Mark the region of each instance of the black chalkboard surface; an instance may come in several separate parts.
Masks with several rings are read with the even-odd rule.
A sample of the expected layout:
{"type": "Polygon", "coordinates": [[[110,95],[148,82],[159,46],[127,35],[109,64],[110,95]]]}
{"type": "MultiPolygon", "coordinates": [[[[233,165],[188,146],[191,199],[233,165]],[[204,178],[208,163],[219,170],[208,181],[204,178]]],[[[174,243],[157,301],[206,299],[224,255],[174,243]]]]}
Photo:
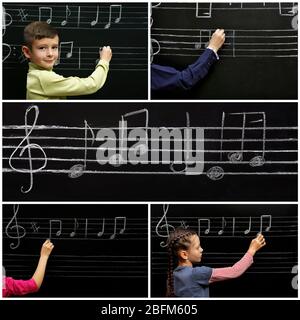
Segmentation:
{"type": "Polygon", "coordinates": [[[297,216],[297,205],[177,205],[171,204],[169,205],[151,205],[151,212],[151,250],[152,254],[151,261],[151,293],[153,297],[165,296],[168,265],[166,242],[168,235],[174,228],[181,227],[192,229],[198,233],[203,251],[201,265],[218,268],[231,266],[241,258],[247,250],[252,239],[260,232],[264,234],[267,245],[254,255],[254,264],[240,277],[236,279],[214,283],[210,285],[210,297],[297,297],[297,267],[298,263],[297,256],[298,231],[297,216]]]}
{"type": "Polygon", "coordinates": [[[94,103],[40,103],[33,105],[26,103],[3,103],[3,197],[5,201],[55,200],[60,201],[100,200],[113,201],[184,201],[295,201],[297,197],[297,103],[291,103],[94,103]]]}
{"type": "Polygon", "coordinates": [[[158,3],[152,4],[152,17],[151,40],[153,55],[153,63],[175,67],[180,71],[195,61],[204,50],[213,32],[218,28],[224,28],[226,35],[225,45],[218,52],[220,59],[210,70],[208,75],[191,90],[186,92],[152,92],[152,98],[185,99],[296,99],[298,83],[297,76],[298,20],[298,11],[296,3],[251,3],[246,2],[240,3],[186,3],[158,3]]]}
{"type": "Polygon", "coordinates": [[[3,266],[5,267],[6,275],[18,279],[29,279],[34,273],[38,261],[41,244],[49,237],[55,246],[48,261],[45,279],[40,291],[33,295],[37,297],[146,297],[148,272],[147,259],[148,226],[146,205],[62,205],[37,204],[33,205],[3,205],[3,266]]]}
{"type": "Polygon", "coordinates": [[[113,58],[111,62],[109,74],[105,85],[96,94],[78,97],[82,99],[147,99],[148,93],[147,75],[148,63],[148,3],[110,3],[103,2],[99,3],[4,3],[3,8],[4,27],[3,32],[3,99],[26,99],[26,86],[27,62],[21,51],[21,46],[23,42],[23,28],[32,21],[46,21],[58,30],[60,38],[60,55],[59,64],[54,68],[55,72],[64,76],[71,76],[88,77],[92,72],[99,58],[98,49],[105,45],[111,45],[113,52],[113,58]]]}

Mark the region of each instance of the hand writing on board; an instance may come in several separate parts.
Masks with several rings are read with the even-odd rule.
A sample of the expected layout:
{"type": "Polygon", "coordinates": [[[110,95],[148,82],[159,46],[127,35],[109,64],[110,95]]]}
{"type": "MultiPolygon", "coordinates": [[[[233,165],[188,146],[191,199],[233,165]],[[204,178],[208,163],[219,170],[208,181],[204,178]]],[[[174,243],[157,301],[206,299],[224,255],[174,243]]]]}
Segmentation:
{"type": "Polygon", "coordinates": [[[104,46],[104,47],[100,49],[99,53],[100,55],[100,59],[104,60],[108,62],[110,62],[110,61],[112,57],[112,51],[110,47],[111,46],[104,46]]]}
{"type": "Polygon", "coordinates": [[[213,34],[209,42],[208,47],[209,48],[213,50],[213,51],[217,53],[217,51],[221,48],[225,41],[225,34],[224,29],[217,29],[213,34]]]}
{"type": "Polygon", "coordinates": [[[249,253],[254,256],[256,252],[266,245],[266,242],[264,236],[262,234],[258,234],[256,238],[252,240],[249,247],[248,252],[249,253]]]}

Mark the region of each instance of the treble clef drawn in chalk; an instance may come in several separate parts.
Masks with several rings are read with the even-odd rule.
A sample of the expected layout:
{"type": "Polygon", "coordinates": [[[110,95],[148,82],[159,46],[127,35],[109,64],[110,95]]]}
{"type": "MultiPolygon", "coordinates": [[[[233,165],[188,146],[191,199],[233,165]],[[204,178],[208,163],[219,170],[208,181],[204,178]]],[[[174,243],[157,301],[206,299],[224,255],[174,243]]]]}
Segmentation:
{"type": "Polygon", "coordinates": [[[14,239],[18,240],[16,244],[12,242],[10,245],[11,250],[12,249],[16,249],[19,247],[21,238],[25,237],[26,233],[25,228],[19,225],[18,226],[17,218],[17,214],[19,209],[19,205],[14,205],[13,208],[14,215],[7,225],[5,229],[5,232],[8,238],[14,239]]]}
{"type": "Polygon", "coordinates": [[[292,19],[291,23],[292,27],[294,30],[298,30],[298,7],[297,5],[293,7],[292,11],[294,15],[294,17],[292,19]]]}
{"type": "Polygon", "coordinates": [[[153,57],[159,53],[160,51],[160,43],[155,39],[151,39],[150,57],[151,63],[153,62],[153,57]],[[153,46],[154,48],[154,44],[157,48],[154,50],[153,46]]]}
{"type": "Polygon", "coordinates": [[[24,194],[30,192],[33,186],[33,173],[39,172],[46,167],[47,163],[47,158],[46,154],[43,149],[40,145],[34,143],[30,143],[29,137],[34,129],[36,125],[39,113],[38,106],[34,105],[26,109],[25,116],[25,136],[19,144],[15,149],[9,158],[9,166],[14,170],[18,172],[25,173],[29,173],[30,177],[30,183],[27,191],[22,185],[21,190],[24,194]],[[26,149],[28,153],[29,169],[16,168],[12,163],[12,162],[16,155],[18,158],[23,156],[26,149]],[[32,149],[37,149],[41,151],[43,156],[43,164],[39,167],[34,170],[33,165],[31,153],[32,149]],[[32,109],[35,113],[35,117],[32,126],[27,125],[28,115],[32,109]],[[25,141],[27,143],[23,148],[22,145],[25,141]],[[18,156],[17,154],[18,149],[21,149],[18,156]]]}
{"type": "Polygon", "coordinates": [[[11,15],[6,12],[5,7],[2,7],[2,35],[4,36],[6,31],[6,27],[10,25],[11,25],[13,20],[11,15]]]}
{"type": "Polygon", "coordinates": [[[156,4],[151,4],[150,9],[150,27],[151,27],[153,23],[152,12],[152,8],[155,8],[160,6],[161,4],[161,2],[160,2],[156,4]]]}
{"type": "MultiPolygon", "coordinates": [[[[167,217],[166,217],[169,207],[169,205],[163,205],[163,211],[164,213],[162,217],[159,221],[156,227],[156,233],[159,237],[168,238],[170,233],[170,228],[173,232],[175,229],[173,225],[168,224],[167,217]],[[162,233],[159,231],[163,229],[165,229],[165,233],[162,233]]],[[[166,247],[167,245],[167,241],[163,241],[159,243],[161,247],[166,247]]]]}

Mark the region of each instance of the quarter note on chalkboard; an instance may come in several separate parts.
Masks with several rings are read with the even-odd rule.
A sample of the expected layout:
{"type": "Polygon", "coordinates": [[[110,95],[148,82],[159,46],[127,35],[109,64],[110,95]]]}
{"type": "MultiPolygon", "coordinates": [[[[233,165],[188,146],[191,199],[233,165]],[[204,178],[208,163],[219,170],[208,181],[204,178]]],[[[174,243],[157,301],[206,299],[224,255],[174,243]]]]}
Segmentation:
{"type": "Polygon", "coordinates": [[[62,221],[60,220],[50,220],[49,223],[50,226],[49,231],[49,239],[51,239],[53,234],[55,234],[55,236],[59,237],[61,235],[62,231],[62,221]]]}
{"type": "Polygon", "coordinates": [[[246,234],[250,233],[251,229],[251,221],[252,219],[250,215],[249,220],[249,224],[247,229],[245,230],[244,231],[245,236],[246,234]]]}
{"type": "Polygon", "coordinates": [[[201,228],[203,224],[204,223],[205,223],[207,227],[204,231],[204,234],[209,234],[210,230],[210,219],[205,219],[202,218],[198,219],[198,234],[200,237],[201,233],[201,228]]]}
{"type": "Polygon", "coordinates": [[[50,7],[39,7],[39,21],[46,21],[49,25],[52,21],[52,8],[50,7]]]}
{"type": "Polygon", "coordinates": [[[89,125],[88,124],[86,120],[84,120],[85,126],[84,133],[85,131],[84,146],[84,155],[83,164],[77,164],[72,166],[68,175],[71,178],[77,178],[83,175],[87,165],[87,155],[88,137],[88,131],[91,133],[92,137],[92,141],[91,145],[93,145],[95,140],[95,136],[93,131],[89,125]]]}
{"type": "Polygon", "coordinates": [[[218,235],[222,235],[224,232],[224,230],[226,226],[226,222],[225,217],[222,217],[222,226],[220,230],[218,231],[218,235]]]}
{"type": "Polygon", "coordinates": [[[109,29],[110,28],[112,23],[116,23],[116,24],[120,22],[122,15],[122,5],[110,5],[109,10],[109,18],[108,22],[104,27],[105,29],[109,29]],[[117,19],[116,17],[113,21],[112,16],[115,11],[117,14],[117,19]]]}
{"type": "Polygon", "coordinates": [[[68,18],[71,14],[71,10],[70,10],[68,5],[66,5],[65,19],[61,22],[61,26],[63,26],[67,25],[68,22],[68,18]]]}
{"type": "Polygon", "coordinates": [[[93,26],[94,26],[98,23],[99,15],[99,6],[97,6],[96,16],[94,20],[92,21],[91,21],[90,25],[93,26]]]}
{"type": "Polygon", "coordinates": [[[103,218],[102,223],[101,232],[100,230],[97,234],[97,238],[98,236],[99,238],[103,236],[105,227],[105,218],[103,218]]]}
{"type": "Polygon", "coordinates": [[[119,234],[123,234],[126,228],[126,217],[115,217],[114,222],[114,231],[112,235],[110,237],[111,240],[115,239],[116,235],[119,234]],[[118,222],[119,220],[122,227],[118,228],[118,222]],[[119,232],[117,232],[117,229],[119,229],[119,232]]]}
{"type": "Polygon", "coordinates": [[[70,237],[75,237],[77,230],[79,226],[79,223],[78,223],[76,218],[74,218],[74,225],[73,230],[70,234],[70,237]]]}

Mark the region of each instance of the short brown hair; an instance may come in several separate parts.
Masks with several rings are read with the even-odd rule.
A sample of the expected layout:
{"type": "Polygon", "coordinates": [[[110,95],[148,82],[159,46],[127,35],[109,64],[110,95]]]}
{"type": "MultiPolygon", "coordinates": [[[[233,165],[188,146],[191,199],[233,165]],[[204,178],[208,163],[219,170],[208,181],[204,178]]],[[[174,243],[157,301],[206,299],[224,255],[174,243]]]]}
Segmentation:
{"type": "Polygon", "coordinates": [[[45,38],[53,38],[58,35],[58,31],[46,22],[40,21],[34,21],[26,26],[24,30],[24,44],[28,46],[30,48],[34,40],[37,40],[45,38]]]}

